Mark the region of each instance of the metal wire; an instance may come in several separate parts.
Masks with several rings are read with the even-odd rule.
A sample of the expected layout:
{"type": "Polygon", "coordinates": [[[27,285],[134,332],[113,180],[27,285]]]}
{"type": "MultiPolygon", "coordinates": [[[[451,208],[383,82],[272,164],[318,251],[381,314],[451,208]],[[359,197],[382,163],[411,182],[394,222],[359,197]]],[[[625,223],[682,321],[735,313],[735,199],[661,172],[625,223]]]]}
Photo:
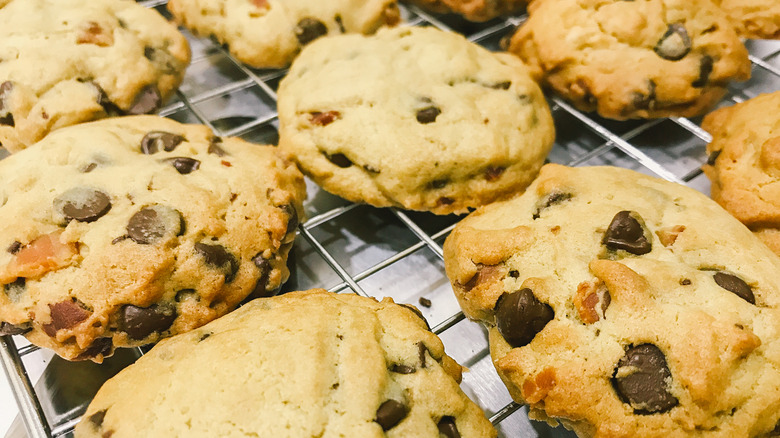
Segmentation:
{"type": "MultiPolygon", "coordinates": [[[[337,259],[313,233],[314,229],[325,224],[334,224],[335,220],[354,209],[357,205],[351,204],[322,212],[300,226],[300,234],[327,263],[342,281],[329,289],[335,293],[350,289],[361,295],[370,296],[358,283],[419,251],[429,250],[439,259],[443,259],[442,248],[437,242],[448,234],[455,225],[450,225],[432,233],[426,232],[422,222],[416,221],[400,210],[391,209],[392,213],[419,241],[353,275],[339,263],[337,259]]],[[[699,166],[679,176],[631,142],[668,119],[648,120],[620,135],[589,115],[582,113],[560,98],[552,96],[553,110],[556,115],[571,117],[579,123],[579,129],[584,132],[591,132],[603,140],[598,145],[562,163],[574,166],[583,164],[619,151],[641,166],[666,179],[680,183],[689,182],[701,173],[699,166]]],[[[222,46],[212,42],[210,50],[227,58],[245,77],[189,96],[180,90],[177,94],[179,101],[161,109],[160,115],[172,116],[184,113],[192,115],[196,120],[212,129],[218,135],[240,136],[270,125],[276,120],[276,113],[255,117],[237,126],[223,130],[198,106],[215,98],[256,87],[272,102],[276,103],[276,94],[269,82],[277,80],[285,74],[284,70],[260,73],[241,64],[222,46]]],[[[0,360],[8,377],[30,438],[42,438],[65,435],[71,431],[79,419],[79,415],[71,416],[51,426],[48,422],[29,378],[22,358],[38,350],[36,346],[17,348],[12,337],[3,336],[0,345],[0,360]]],[[[466,36],[472,41],[481,42],[501,35],[525,20],[524,16],[494,21],[466,36]]],[[[410,5],[406,10],[411,16],[409,25],[432,25],[445,30],[452,30],[445,20],[410,5]]],[[[686,118],[670,118],[672,122],[703,143],[709,142],[712,137],[693,121],[686,118]]],[[[753,65],[780,78],[780,69],[768,61],[779,53],[775,51],[763,57],[750,56],[753,65]]],[[[490,421],[497,425],[521,408],[519,404],[511,402],[493,412],[490,421]]],[[[435,333],[442,334],[464,319],[462,312],[456,312],[432,327],[435,333]]],[[[161,7],[168,0],[146,0],[138,2],[148,7],[161,7]]],[[[731,97],[734,102],[740,101],[740,97],[731,97]]]]}

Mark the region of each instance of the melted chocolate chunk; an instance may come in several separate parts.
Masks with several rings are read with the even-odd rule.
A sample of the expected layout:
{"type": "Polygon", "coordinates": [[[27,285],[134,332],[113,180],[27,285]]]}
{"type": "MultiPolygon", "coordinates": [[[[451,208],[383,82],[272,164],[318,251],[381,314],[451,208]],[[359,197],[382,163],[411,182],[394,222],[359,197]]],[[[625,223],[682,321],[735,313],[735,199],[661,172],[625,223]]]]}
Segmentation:
{"type": "Polygon", "coordinates": [[[74,299],[53,304],[49,304],[51,323],[44,325],[44,331],[52,337],[60,330],[72,328],[88,318],[90,314],[81,303],[74,299]]]}
{"type": "Polygon", "coordinates": [[[219,146],[222,142],[222,140],[219,136],[214,136],[211,140],[207,151],[209,154],[213,154],[221,157],[227,155],[227,152],[219,146]]]}
{"type": "Polygon", "coordinates": [[[714,280],[720,287],[733,293],[748,302],[755,305],[755,298],[751,288],[748,284],[738,277],[724,272],[718,272],[714,274],[714,280]]]}
{"type": "Polygon", "coordinates": [[[423,321],[425,325],[427,330],[430,331],[430,327],[426,319],[420,310],[415,307],[415,306],[409,304],[401,303],[397,303],[401,306],[406,308],[410,310],[419,318],[423,321]]]}
{"type": "Polygon", "coordinates": [[[498,330],[507,342],[513,347],[521,347],[530,343],[533,339],[554,317],[554,311],[548,304],[540,302],[529,288],[524,288],[519,291],[503,294],[498,300],[495,307],[495,313],[498,330]]]}
{"type": "Polygon", "coordinates": [[[106,338],[99,338],[93,341],[93,343],[85,350],[74,359],[77,360],[86,360],[94,358],[100,355],[106,357],[110,355],[113,349],[113,343],[112,338],[106,338]]]}
{"type": "Polygon", "coordinates": [[[348,168],[353,164],[351,160],[341,153],[330,155],[326,153],[326,158],[334,164],[341,168],[348,168]]]}
{"type": "Polygon", "coordinates": [[[0,125],[5,125],[13,127],[15,126],[14,117],[10,110],[10,105],[8,104],[8,100],[11,92],[13,88],[13,84],[9,81],[4,81],[0,86],[0,125]]]}
{"type": "Polygon", "coordinates": [[[690,52],[692,46],[690,38],[686,29],[681,23],[669,24],[666,32],[657,43],[653,50],[664,59],[674,61],[680,60],[690,52]]]}
{"type": "Polygon", "coordinates": [[[199,169],[200,165],[200,161],[192,158],[186,157],[176,157],[174,158],[165,159],[164,162],[170,163],[180,174],[185,175],[199,169]]]}
{"type": "Polygon", "coordinates": [[[252,259],[259,272],[259,277],[254,289],[247,298],[247,300],[251,300],[257,298],[274,296],[273,291],[268,291],[267,287],[270,273],[272,269],[271,263],[259,254],[252,259]]]}
{"type": "Polygon", "coordinates": [[[556,205],[573,198],[573,194],[569,193],[561,192],[552,192],[538,202],[537,203],[537,208],[536,212],[532,216],[533,219],[539,219],[541,211],[554,205],[556,205]]]}
{"type": "Polygon", "coordinates": [[[162,102],[161,95],[156,85],[152,84],[146,86],[139,92],[130,108],[127,111],[128,114],[133,115],[149,114],[158,110],[162,102]]]}
{"type": "Polygon", "coordinates": [[[703,55],[700,61],[699,71],[699,76],[691,85],[696,88],[701,88],[705,86],[708,82],[714,66],[714,61],[712,57],[708,55],[703,55]]]}
{"type": "Polygon", "coordinates": [[[416,372],[416,369],[412,367],[406,365],[400,364],[394,364],[389,367],[390,371],[394,373],[403,374],[411,374],[416,372]]]}
{"type": "Polygon", "coordinates": [[[127,236],[138,244],[154,244],[164,239],[179,235],[183,232],[184,226],[184,219],[179,211],[169,207],[161,205],[154,205],[142,209],[133,215],[130,219],[127,228],[127,236]]]}
{"type": "Polygon", "coordinates": [[[119,314],[118,321],[119,329],[127,333],[130,338],[136,340],[140,340],[145,338],[155,332],[162,332],[170,328],[177,316],[175,308],[153,305],[147,308],[138,307],[133,305],[124,305],[119,314]]]}
{"type": "Polygon", "coordinates": [[[96,428],[100,428],[102,426],[105,416],[107,412],[107,409],[103,409],[87,417],[87,420],[91,422],[96,428]]]}
{"type": "Polygon", "coordinates": [[[185,140],[183,136],[171,133],[160,131],[152,131],[144,136],[141,143],[141,151],[145,154],[150,155],[161,151],[165,151],[169,152],[172,151],[185,140]]]}
{"type": "Polygon", "coordinates": [[[32,330],[32,326],[31,322],[27,322],[19,324],[12,324],[4,321],[0,323],[0,335],[21,335],[26,333],[32,330]]]}
{"type": "Polygon", "coordinates": [[[295,29],[295,34],[300,44],[305,45],[318,38],[327,34],[328,30],[325,24],[314,18],[307,17],[299,21],[295,29]]]}
{"type": "Polygon", "coordinates": [[[94,189],[79,187],[75,187],[59,195],[53,202],[55,210],[61,212],[67,220],[76,220],[82,222],[91,222],[95,221],[106,214],[111,208],[111,204],[109,196],[103,192],[94,189]]]}
{"type": "Polygon", "coordinates": [[[231,282],[234,278],[239,268],[239,264],[235,257],[222,246],[218,244],[196,243],[194,248],[196,252],[200,254],[204,259],[205,263],[210,266],[223,271],[227,283],[231,282]]]}
{"type": "Polygon", "coordinates": [[[645,235],[645,231],[642,225],[634,216],[639,217],[638,213],[627,211],[621,211],[614,216],[603,238],[602,243],[612,250],[617,250],[621,249],[635,255],[641,255],[649,253],[652,249],[652,245],[645,235]]]}
{"type": "Polygon", "coordinates": [[[440,435],[442,435],[446,438],[462,438],[457,428],[454,417],[450,416],[446,416],[441,419],[437,425],[440,435]]]}
{"type": "Polygon", "coordinates": [[[612,384],[622,402],[631,405],[635,413],[646,415],[667,412],[679,403],[669,390],[672,376],[663,353],[659,348],[651,344],[643,344],[628,348],[625,355],[619,361],[612,377],[612,384]]]}
{"type": "Polygon", "coordinates": [[[82,81],[92,86],[92,87],[96,89],[97,95],[97,103],[102,106],[107,115],[111,116],[115,116],[124,115],[124,112],[115,105],[110,99],[105,91],[100,85],[93,81],[82,81]]]}
{"type": "Polygon", "coordinates": [[[17,241],[15,241],[7,248],[7,252],[11,254],[17,254],[22,247],[22,246],[21,242],[17,241]]]}
{"type": "Polygon", "coordinates": [[[375,421],[381,426],[384,431],[386,431],[394,427],[406,417],[408,413],[408,407],[400,402],[391,399],[384,402],[377,410],[375,421]]]}
{"type": "Polygon", "coordinates": [[[435,122],[436,118],[441,114],[441,110],[434,106],[430,106],[425,108],[418,110],[416,116],[417,121],[422,124],[427,124],[435,122]]]}

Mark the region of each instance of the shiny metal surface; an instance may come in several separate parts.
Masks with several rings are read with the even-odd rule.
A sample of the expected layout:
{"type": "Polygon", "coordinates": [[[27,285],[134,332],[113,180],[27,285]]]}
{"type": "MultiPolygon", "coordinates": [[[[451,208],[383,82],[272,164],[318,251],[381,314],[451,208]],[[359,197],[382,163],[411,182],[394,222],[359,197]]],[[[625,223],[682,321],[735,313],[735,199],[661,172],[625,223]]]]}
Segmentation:
{"type": "MultiPolygon", "coordinates": [[[[490,362],[486,333],[482,327],[463,318],[444,272],[441,244],[460,217],[375,208],[351,203],[325,192],[307,180],[309,198],[305,205],[309,220],[303,224],[290,257],[291,277],[284,291],[321,287],[337,292],[350,291],[379,298],[389,296],[399,302],[417,305],[445,344],[448,353],[471,371],[464,374],[462,387],[466,393],[482,407],[504,437],[574,437],[570,432],[528,419],[525,408],[513,403],[490,362]],[[419,305],[420,297],[432,300],[430,309],[419,305]]],[[[706,160],[704,145],[711,137],[699,127],[700,119],[679,118],[617,122],[582,113],[555,96],[550,101],[557,130],[557,140],[548,160],[574,166],[604,164],[622,166],[678,182],[708,193],[709,183],[699,169],[706,160]]],[[[193,51],[193,60],[178,95],[160,114],[182,122],[207,124],[219,135],[238,136],[257,143],[276,143],[275,90],[285,71],[253,70],[238,63],[220,46],[211,40],[189,36],[193,51]]],[[[31,346],[16,347],[15,342],[27,344],[23,338],[2,337],[0,359],[16,397],[30,437],[68,436],[100,384],[142,354],[138,349],[121,351],[103,365],[65,362],[31,346]],[[47,366],[34,388],[26,377],[26,370],[47,366]]],[[[780,89],[780,42],[749,41],[754,76],[748,83],[734,84],[722,106],[742,101],[761,93],[780,89]]],[[[412,25],[431,25],[464,33],[469,39],[496,51],[499,40],[523,20],[523,16],[474,25],[455,17],[428,14],[415,8],[403,7],[403,18],[412,25]]],[[[165,14],[165,0],[149,0],[140,2],[165,14]]],[[[19,437],[19,428],[12,428],[8,436],[19,437]]]]}

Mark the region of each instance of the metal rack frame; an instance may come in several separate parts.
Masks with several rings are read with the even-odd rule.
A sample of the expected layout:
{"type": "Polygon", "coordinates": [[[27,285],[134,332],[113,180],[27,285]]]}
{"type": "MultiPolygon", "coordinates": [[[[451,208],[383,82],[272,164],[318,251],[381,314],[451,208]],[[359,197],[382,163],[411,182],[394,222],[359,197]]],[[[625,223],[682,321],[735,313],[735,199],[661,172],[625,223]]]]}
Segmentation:
{"type": "MultiPolygon", "coordinates": [[[[708,184],[701,174],[700,166],[706,159],[703,145],[711,140],[711,136],[700,128],[697,120],[684,118],[659,119],[617,123],[580,112],[560,98],[553,96],[549,101],[559,130],[561,120],[575,127],[577,134],[569,142],[558,140],[549,160],[573,166],[607,162],[625,166],[706,191],[708,184]],[[673,144],[660,147],[645,144],[642,138],[648,134],[669,131],[671,125],[679,131],[673,144]],[[682,155],[674,157],[674,150],[682,148],[682,155]]],[[[242,76],[215,87],[192,93],[183,90],[177,91],[177,100],[161,110],[160,115],[202,123],[221,136],[250,136],[259,131],[275,132],[273,127],[276,122],[274,84],[284,76],[285,71],[259,71],[248,68],[233,58],[225,48],[212,41],[191,37],[191,41],[202,45],[202,58],[193,58],[193,63],[208,56],[217,56],[242,76]],[[200,107],[200,103],[251,89],[273,104],[273,112],[240,119],[225,127],[200,107]]],[[[429,216],[415,217],[411,214],[394,208],[381,210],[414,236],[416,242],[356,273],[351,273],[322,239],[316,237],[317,230],[327,224],[339,227],[337,220],[355,209],[359,205],[345,203],[336,207],[314,212],[313,216],[299,227],[300,236],[335,274],[338,281],[328,289],[334,292],[351,291],[366,296],[372,296],[359,283],[422,250],[432,253],[433,259],[444,260],[441,243],[454,226],[456,218],[430,232],[429,216]]],[[[30,438],[43,438],[67,436],[78,422],[83,409],[76,409],[71,416],[50,425],[22,359],[39,349],[31,344],[18,348],[14,337],[3,336],[0,345],[0,361],[9,381],[30,438]]],[[[525,17],[514,17],[478,25],[455,20],[455,25],[448,24],[452,17],[429,14],[415,7],[405,6],[401,9],[410,25],[432,25],[442,29],[460,31],[459,25],[475,30],[467,33],[468,40],[489,45],[524,21],[525,17]]],[[[780,89],[780,44],[756,43],[751,47],[754,76],[760,73],[761,79],[732,87],[728,99],[732,102],[739,102],[762,91],[780,89]]],[[[510,401],[497,409],[487,410],[491,422],[498,426],[522,407],[510,401]]],[[[454,312],[438,320],[432,330],[439,336],[465,320],[462,312],[454,312]]],[[[138,3],[164,12],[165,0],[147,0],[138,3]]],[[[485,349],[477,352],[473,362],[489,358],[485,349]]],[[[507,437],[517,435],[502,431],[507,437]]]]}

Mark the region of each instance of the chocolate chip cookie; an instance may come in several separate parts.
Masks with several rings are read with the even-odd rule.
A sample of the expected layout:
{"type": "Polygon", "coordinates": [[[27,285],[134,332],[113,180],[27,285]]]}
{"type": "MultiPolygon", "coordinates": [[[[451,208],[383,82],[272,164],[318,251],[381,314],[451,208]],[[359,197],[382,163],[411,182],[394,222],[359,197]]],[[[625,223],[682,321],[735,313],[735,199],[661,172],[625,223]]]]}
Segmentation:
{"type": "Polygon", "coordinates": [[[719,5],[727,14],[740,35],[746,38],[771,39],[776,39],[780,38],[780,3],[775,0],[715,0],[715,3],[719,5]]]}
{"type": "Polygon", "coordinates": [[[384,25],[394,25],[400,22],[400,13],[395,0],[332,0],[322,1],[300,0],[170,0],[167,7],[179,23],[202,35],[211,35],[228,46],[232,55],[242,62],[256,68],[280,68],[288,66],[304,46],[321,36],[348,33],[372,33],[384,25]]]}
{"type": "Polygon", "coordinates": [[[161,342],[142,358],[106,383],[100,390],[76,429],[76,437],[137,437],[141,429],[145,436],[192,437],[260,436],[267,437],[407,437],[488,438],[497,434],[482,412],[459,388],[461,367],[445,354],[443,345],[417,312],[386,299],[381,301],[349,294],[333,294],[320,289],[255,300],[230,314],[199,329],[161,342]]]}
{"type": "Polygon", "coordinates": [[[24,334],[32,343],[52,349],[65,359],[101,361],[117,347],[144,345],[170,335],[192,330],[234,309],[243,299],[272,295],[288,277],[286,258],[302,214],[302,200],[305,195],[303,177],[293,164],[278,157],[275,147],[249,144],[240,139],[215,137],[204,126],[186,125],[154,116],[133,116],[99,121],[57,130],[32,147],[0,161],[0,240],[0,332],[4,334],[24,334]]]}
{"type": "Polygon", "coordinates": [[[780,92],[761,95],[742,103],[720,109],[707,115],[701,126],[713,135],[713,141],[706,147],[710,158],[703,168],[712,183],[711,190],[712,198],[751,229],[780,255],[780,168],[780,116],[777,111],[780,106],[780,92]]]}
{"type": "Polygon", "coordinates": [[[766,436],[779,425],[780,413],[780,260],[743,225],[704,195],[689,188],[624,169],[609,167],[572,168],[549,164],[522,196],[479,209],[458,224],[444,244],[446,270],[465,315],[488,326],[491,354],[497,370],[516,401],[528,404],[532,418],[561,422],[583,437],[751,437],[766,436]]]}
{"type": "Polygon", "coordinates": [[[190,58],[189,46],[184,36],[158,13],[133,1],[111,0],[8,0],[0,2],[0,123],[0,145],[11,152],[16,152],[38,141],[49,132],[62,127],[115,115],[150,113],[156,111],[181,82],[190,58]]]}
{"type": "Polygon", "coordinates": [[[483,22],[498,17],[520,13],[524,8],[527,2],[526,0],[408,0],[412,3],[415,3],[424,8],[439,13],[455,13],[461,15],[468,20],[478,22],[483,22]]]}
{"type": "Polygon", "coordinates": [[[529,7],[529,18],[512,37],[509,49],[528,63],[543,82],[583,111],[597,111],[600,116],[616,119],[692,116],[703,113],[721,99],[729,81],[749,79],[751,66],[746,50],[725,13],[708,0],[635,0],[545,0],[533,2],[529,7]]]}
{"type": "Polygon", "coordinates": [[[280,148],[324,189],[354,202],[363,202],[376,206],[394,206],[443,214],[458,212],[516,194],[532,181],[552,145],[554,134],[552,119],[544,96],[521,62],[510,55],[491,53],[456,34],[428,27],[386,29],[374,36],[346,35],[319,40],[305,48],[278,89],[280,148]]]}

